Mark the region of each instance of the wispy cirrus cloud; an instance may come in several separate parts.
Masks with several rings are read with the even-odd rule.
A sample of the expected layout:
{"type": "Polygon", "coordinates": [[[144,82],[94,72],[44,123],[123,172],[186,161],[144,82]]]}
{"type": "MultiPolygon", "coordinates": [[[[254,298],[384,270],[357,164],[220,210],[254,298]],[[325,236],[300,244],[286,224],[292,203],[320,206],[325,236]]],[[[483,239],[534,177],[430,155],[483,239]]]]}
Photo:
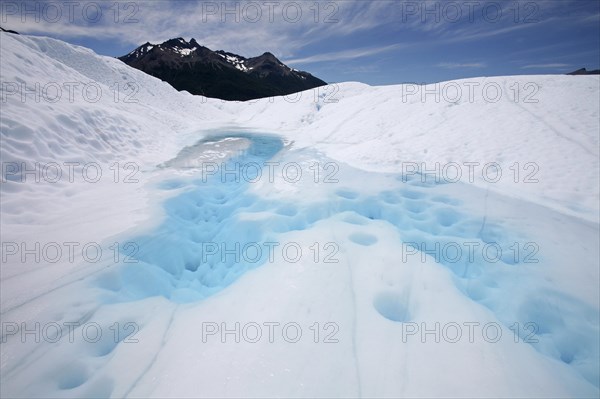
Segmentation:
{"type": "Polygon", "coordinates": [[[411,44],[401,43],[379,47],[361,48],[318,54],[302,58],[291,59],[287,59],[285,63],[294,64],[305,64],[328,61],[336,61],[353,59],[365,57],[387,52],[411,46],[409,45],[411,44]]]}
{"type": "Polygon", "coordinates": [[[570,67],[573,65],[562,63],[549,63],[545,64],[534,64],[522,66],[521,69],[542,69],[547,68],[551,69],[556,68],[563,68],[570,67]]]}
{"type": "Polygon", "coordinates": [[[442,62],[437,64],[436,63],[436,67],[449,69],[466,68],[483,68],[487,66],[485,62],[463,63],[442,62]]]}
{"type": "Polygon", "coordinates": [[[176,37],[195,38],[202,44],[213,49],[224,49],[248,56],[255,55],[268,50],[282,57],[289,57],[297,54],[303,48],[313,43],[360,33],[394,21],[389,11],[394,2],[386,1],[367,2],[357,1],[287,1],[259,2],[233,1],[142,1],[126,3],[117,3],[82,0],[77,3],[72,16],[67,17],[68,7],[54,1],[64,17],[48,22],[54,17],[45,15],[43,1],[11,1],[11,6],[2,16],[2,27],[28,34],[39,34],[62,38],[66,40],[81,39],[110,40],[133,47],[148,41],[153,43],[160,42],[176,37]],[[30,14],[23,16],[22,9],[33,10],[38,7],[38,15],[30,14]],[[82,10],[91,10],[92,19],[86,18],[82,10]],[[96,7],[100,8],[100,18],[95,18],[96,7]]]}

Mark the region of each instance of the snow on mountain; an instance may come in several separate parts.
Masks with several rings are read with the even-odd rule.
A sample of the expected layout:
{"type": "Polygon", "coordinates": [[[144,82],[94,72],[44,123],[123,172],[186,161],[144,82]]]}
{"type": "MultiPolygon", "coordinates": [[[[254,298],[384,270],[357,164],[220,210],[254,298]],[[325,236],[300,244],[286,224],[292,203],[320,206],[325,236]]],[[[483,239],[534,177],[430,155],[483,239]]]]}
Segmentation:
{"type": "Polygon", "coordinates": [[[599,160],[600,80],[597,76],[528,76],[467,79],[427,86],[405,85],[375,87],[349,82],[278,97],[245,102],[228,102],[191,95],[115,60],[54,39],[2,33],[0,156],[2,161],[1,206],[2,233],[0,389],[3,397],[275,397],[505,397],[597,397],[599,393],[599,160]],[[276,242],[273,260],[264,251],[251,260],[236,261],[223,250],[276,242]],[[240,179],[238,166],[263,165],[261,177],[240,179]],[[459,257],[443,251],[463,248],[459,257]],[[274,168],[273,179],[268,178],[267,163],[274,168]],[[303,255],[289,260],[298,247],[303,255]],[[469,259],[467,244],[476,249],[469,259]],[[105,256],[94,258],[97,247],[105,256]]]}
{"type": "Polygon", "coordinates": [[[183,57],[189,56],[193,52],[199,48],[197,47],[191,47],[189,46],[196,42],[191,43],[187,43],[183,38],[179,38],[172,41],[168,41],[172,44],[169,46],[164,46],[160,44],[153,44],[147,43],[134,50],[127,55],[129,56],[133,56],[137,58],[141,57],[151,51],[155,47],[162,51],[171,51],[176,53],[183,57]]]}
{"type": "Polygon", "coordinates": [[[232,64],[235,68],[240,70],[241,71],[246,72],[253,68],[247,68],[245,64],[246,60],[245,58],[219,51],[215,53],[217,54],[228,62],[232,64]]]}

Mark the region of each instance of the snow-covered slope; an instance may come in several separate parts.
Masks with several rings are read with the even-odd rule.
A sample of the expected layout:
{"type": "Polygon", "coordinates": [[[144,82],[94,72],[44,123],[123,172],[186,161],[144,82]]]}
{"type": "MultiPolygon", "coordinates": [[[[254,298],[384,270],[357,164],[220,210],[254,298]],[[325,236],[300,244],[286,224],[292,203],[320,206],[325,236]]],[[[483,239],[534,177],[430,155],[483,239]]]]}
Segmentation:
{"type": "Polygon", "coordinates": [[[425,87],[410,85],[375,87],[349,82],[291,96],[244,103],[213,100],[181,92],[120,62],[57,40],[0,33],[2,98],[0,123],[2,264],[0,270],[2,331],[1,396],[104,397],[214,397],[221,396],[416,397],[599,396],[598,245],[600,79],[594,76],[531,76],[470,79],[425,87]],[[205,259],[207,243],[227,246],[274,243],[303,251],[299,259],[278,250],[251,260],[205,259]],[[263,178],[234,180],[206,167],[227,166],[263,165],[263,178]],[[433,170],[438,164],[439,172],[424,182],[415,169],[433,170]],[[289,164],[305,178],[293,179],[281,169],[289,164]],[[35,89],[38,83],[39,102],[31,92],[21,97],[22,85],[35,89]],[[275,162],[273,179],[266,178],[265,162],[275,162]],[[104,250],[98,261],[81,247],[104,250]],[[464,250],[459,257],[435,247],[464,250]],[[477,248],[472,261],[466,253],[467,244],[477,248]],[[72,259],[67,255],[68,243],[77,243],[72,259]],[[409,243],[426,246],[417,252],[409,243]],[[123,262],[128,254],[136,263],[123,262]]]}
{"type": "MultiPolygon", "coordinates": [[[[94,138],[111,157],[118,151],[139,151],[140,157],[156,149],[161,151],[172,142],[163,138],[172,130],[183,131],[194,125],[190,120],[197,119],[210,123],[224,119],[228,124],[286,133],[299,145],[318,149],[334,159],[372,170],[395,172],[412,169],[416,162],[420,168],[435,169],[437,163],[441,170],[451,162],[458,162],[463,180],[468,181],[472,175],[476,183],[485,183],[483,167],[489,162],[501,164],[502,178],[486,186],[509,195],[519,195],[589,220],[597,221],[600,207],[598,175],[599,163],[598,125],[600,101],[597,95],[600,82],[596,76],[534,76],[475,78],[422,86],[408,85],[373,87],[358,83],[343,83],[288,96],[247,102],[222,102],[176,92],[168,85],[132,69],[109,57],[98,57],[90,50],[53,40],[3,34],[3,51],[10,54],[13,39],[33,49],[28,60],[7,54],[3,70],[4,92],[18,90],[17,94],[7,94],[6,111],[26,113],[28,108],[19,104],[12,111],[11,103],[21,101],[21,89],[13,87],[12,82],[40,85],[41,102],[35,105],[36,113],[60,116],[53,108],[66,104],[65,112],[60,114],[78,124],[80,120],[75,110],[83,107],[89,115],[106,105],[138,115],[140,108],[148,110],[141,118],[133,118],[120,123],[115,115],[110,118],[92,117],[95,124],[86,128],[104,132],[120,132],[113,140],[129,140],[128,129],[145,133],[136,135],[136,140],[146,140],[143,146],[138,142],[127,145],[107,144],[103,137],[94,138]],[[83,86],[91,82],[101,84],[100,100],[94,104],[98,90],[95,86],[83,86]],[[47,69],[61,64],[55,74],[49,75],[47,69]],[[69,102],[69,90],[73,90],[74,105],[69,102]],[[139,126],[141,119],[155,127],[139,126]],[[58,91],[61,95],[57,104],[52,104],[58,91]],[[153,134],[164,136],[158,144],[153,134]],[[68,86],[69,82],[82,82],[77,86],[68,86]],[[219,112],[225,106],[229,116],[219,112]],[[156,121],[168,126],[155,126],[156,121]],[[481,163],[469,167],[468,162],[481,163]],[[162,101],[166,95],[172,100],[162,101]]],[[[59,120],[55,129],[53,124],[26,128],[44,136],[47,140],[34,140],[40,147],[54,142],[47,138],[65,128],[59,120]]],[[[10,160],[17,153],[8,140],[4,155],[10,160]]],[[[25,102],[34,106],[34,94],[25,94],[25,102]]],[[[454,179],[454,169],[438,174],[454,179]]],[[[494,181],[494,169],[489,169],[489,180],[494,181]]],[[[63,135],[62,140],[71,140],[74,135],[63,135]]]]}
{"type": "MultiPolygon", "coordinates": [[[[433,171],[438,163],[441,170],[451,162],[459,162],[464,182],[470,179],[468,162],[479,162],[471,167],[475,181],[493,190],[525,198],[586,219],[598,221],[599,199],[599,141],[598,126],[600,104],[598,76],[579,79],[568,76],[511,76],[488,78],[476,78],[423,86],[408,85],[402,86],[371,87],[358,83],[344,83],[325,89],[304,92],[300,98],[289,96],[287,102],[279,98],[272,103],[265,99],[252,106],[238,105],[240,116],[237,120],[239,124],[285,132],[294,138],[298,145],[315,148],[336,159],[372,170],[395,172],[412,169],[413,163],[433,171]],[[496,182],[488,184],[482,178],[484,164],[497,162],[501,166],[502,177],[496,182]],[[518,177],[514,169],[521,169],[518,177]]],[[[449,167],[446,172],[437,173],[452,180],[457,172],[449,167]]],[[[489,181],[496,180],[490,168],[489,181]]]]}

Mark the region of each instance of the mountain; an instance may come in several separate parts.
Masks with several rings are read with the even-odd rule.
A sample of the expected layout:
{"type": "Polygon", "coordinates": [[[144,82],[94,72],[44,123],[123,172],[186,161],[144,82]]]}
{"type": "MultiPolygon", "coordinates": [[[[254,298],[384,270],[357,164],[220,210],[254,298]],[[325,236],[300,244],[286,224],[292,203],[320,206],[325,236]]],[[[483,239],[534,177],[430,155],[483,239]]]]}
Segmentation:
{"type": "Polygon", "coordinates": [[[5,29],[0,26],[0,31],[8,33],[16,34],[20,34],[19,33],[13,30],[9,30],[5,29]]]}
{"type": "Polygon", "coordinates": [[[194,38],[188,42],[181,38],[176,38],[157,44],[146,43],[119,59],[131,66],[167,82],[178,90],[185,90],[191,93],[226,100],[246,100],[290,94],[328,84],[306,72],[296,70],[285,65],[272,54],[267,52],[257,57],[249,58],[220,50],[214,51],[197,43],[194,38]]]}
{"type": "Polygon", "coordinates": [[[575,71],[566,74],[569,75],[596,75],[600,74],[600,70],[592,70],[588,71],[586,68],[582,68],[575,71]]]}

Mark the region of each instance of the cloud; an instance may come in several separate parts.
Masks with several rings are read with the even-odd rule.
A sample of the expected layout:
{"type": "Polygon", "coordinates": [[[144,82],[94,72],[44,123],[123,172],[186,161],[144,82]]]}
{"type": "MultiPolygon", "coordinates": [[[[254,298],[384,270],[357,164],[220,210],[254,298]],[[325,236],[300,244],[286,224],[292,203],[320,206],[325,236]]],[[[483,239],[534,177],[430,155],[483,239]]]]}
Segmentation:
{"type": "Polygon", "coordinates": [[[364,57],[408,47],[410,44],[400,43],[381,47],[360,48],[319,54],[302,58],[292,59],[285,60],[286,64],[304,64],[320,62],[335,61],[354,59],[364,57]]]}
{"type": "Polygon", "coordinates": [[[580,22],[583,23],[596,23],[600,22],[600,13],[595,13],[597,14],[593,14],[581,17],[580,22]]]}
{"type": "Polygon", "coordinates": [[[535,64],[527,65],[520,68],[523,69],[534,69],[553,68],[564,68],[572,66],[570,64],[558,63],[548,63],[546,64],[535,64]]]}
{"type": "MultiPolygon", "coordinates": [[[[537,22],[539,23],[523,24],[517,24],[496,29],[490,24],[474,30],[472,27],[465,28],[455,33],[452,37],[443,40],[443,42],[450,43],[459,43],[468,41],[479,40],[505,34],[511,33],[522,30],[537,27],[543,22],[537,22]]],[[[551,22],[549,19],[543,23],[551,22]]]]}
{"type": "Polygon", "coordinates": [[[365,32],[394,22],[393,15],[389,11],[394,5],[394,1],[360,2],[336,2],[294,1],[272,2],[218,1],[142,1],[125,3],[102,2],[87,0],[79,0],[71,11],[67,3],[53,2],[63,16],[53,21],[55,9],[46,10],[44,3],[37,1],[13,2],[14,6],[2,18],[2,27],[28,34],[41,34],[69,40],[87,39],[112,40],[133,48],[147,41],[157,43],[176,37],[194,38],[211,49],[223,49],[247,56],[253,56],[268,50],[280,57],[290,57],[298,54],[300,50],[314,43],[323,43],[332,38],[341,38],[365,32]],[[22,9],[31,10],[38,6],[38,15],[29,14],[23,18],[22,9]],[[101,18],[95,19],[97,7],[101,8],[101,18]],[[90,18],[86,18],[84,10],[89,11],[90,18]]]}
{"type": "Polygon", "coordinates": [[[487,66],[484,62],[468,63],[454,63],[444,62],[436,65],[437,67],[442,68],[450,69],[465,68],[483,68],[487,66]]]}

